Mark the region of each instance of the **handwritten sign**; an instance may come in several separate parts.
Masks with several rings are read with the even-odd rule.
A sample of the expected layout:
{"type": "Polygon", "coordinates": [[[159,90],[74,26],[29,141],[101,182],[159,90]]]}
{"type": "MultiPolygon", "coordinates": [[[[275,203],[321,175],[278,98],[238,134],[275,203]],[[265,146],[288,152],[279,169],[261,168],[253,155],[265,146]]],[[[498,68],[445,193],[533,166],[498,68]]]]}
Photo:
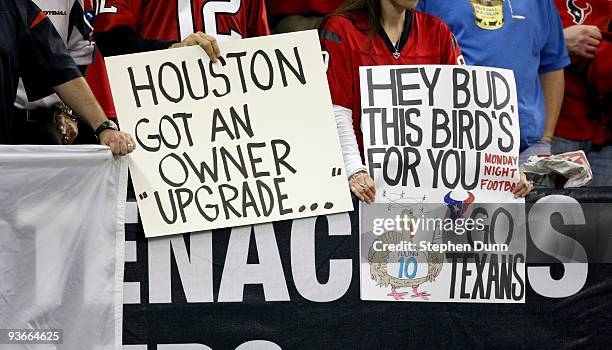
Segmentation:
{"type": "Polygon", "coordinates": [[[362,300],[427,302],[525,303],[526,277],[525,273],[526,253],[525,209],[523,204],[500,204],[496,203],[443,205],[430,203],[393,205],[390,210],[384,204],[375,204],[367,208],[362,205],[360,241],[361,256],[360,269],[361,296],[362,300]]]}
{"type": "Polygon", "coordinates": [[[519,126],[515,83],[512,71],[483,67],[451,66],[380,66],[360,68],[363,135],[366,165],[377,186],[376,205],[362,206],[360,222],[361,276],[361,296],[363,300],[401,301],[522,303],[525,299],[525,217],[522,199],[515,199],[511,191],[518,182],[519,126]]]}
{"type": "Polygon", "coordinates": [[[474,196],[474,201],[481,203],[507,203],[516,202],[511,191],[519,180],[518,155],[520,143],[516,88],[512,71],[482,67],[452,66],[377,66],[379,67],[360,67],[362,111],[362,125],[366,163],[369,171],[377,185],[377,202],[382,203],[401,200],[402,195],[413,197],[426,197],[425,201],[442,203],[446,194],[456,189],[464,196],[468,193],[474,196]]]}
{"type": "Polygon", "coordinates": [[[135,137],[138,148],[131,155],[130,169],[146,236],[151,237],[350,211],[352,207],[319,42],[315,31],[296,33],[220,43],[222,57],[213,64],[199,46],[114,57],[106,61],[120,126],[135,137]]]}

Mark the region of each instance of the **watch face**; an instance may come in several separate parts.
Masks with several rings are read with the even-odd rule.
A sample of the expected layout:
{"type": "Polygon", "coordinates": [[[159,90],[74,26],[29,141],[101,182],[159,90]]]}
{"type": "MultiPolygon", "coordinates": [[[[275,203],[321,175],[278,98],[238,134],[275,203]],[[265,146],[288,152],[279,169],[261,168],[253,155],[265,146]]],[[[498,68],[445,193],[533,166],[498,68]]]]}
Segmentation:
{"type": "Polygon", "coordinates": [[[96,136],[99,136],[104,130],[111,129],[118,131],[118,127],[115,122],[114,122],[111,120],[107,120],[99,126],[95,132],[96,136]]]}

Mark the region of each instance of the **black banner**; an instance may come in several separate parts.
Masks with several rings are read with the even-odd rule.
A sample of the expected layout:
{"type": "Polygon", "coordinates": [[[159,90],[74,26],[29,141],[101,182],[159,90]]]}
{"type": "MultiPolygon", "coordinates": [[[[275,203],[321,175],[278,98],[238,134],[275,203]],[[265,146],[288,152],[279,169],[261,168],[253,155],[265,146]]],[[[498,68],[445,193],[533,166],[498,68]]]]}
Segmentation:
{"type": "MultiPolygon", "coordinates": [[[[359,300],[359,218],[357,212],[332,216],[262,225],[255,229],[247,227],[146,240],[140,224],[126,224],[126,245],[124,325],[124,349],[131,350],[308,349],[498,349],[609,349],[612,339],[612,265],[608,263],[568,264],[527,264],[526,304],[495,304],[372,302],[359,300]]],[[[572,234],[598,235],[601,246],[607,246],[612,220],[608,205],[583,205],[585,224],[568,226],[572,234]]],[[[551,195],[569,196],[581,203],[612,203],[612,190],[584,190],[535,192],[529,199],[532,203],[551,195]]],[[[564,235],[568,235],[559,217],[551,217],[551,225],[564,235]]]]}

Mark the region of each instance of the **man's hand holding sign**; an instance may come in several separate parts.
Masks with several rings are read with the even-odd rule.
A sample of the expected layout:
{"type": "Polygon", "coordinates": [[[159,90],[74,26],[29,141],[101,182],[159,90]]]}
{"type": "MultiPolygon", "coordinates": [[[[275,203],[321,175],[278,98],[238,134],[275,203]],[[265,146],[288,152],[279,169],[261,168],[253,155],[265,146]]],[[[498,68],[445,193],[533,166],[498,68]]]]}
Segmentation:
{"type": "Polygon", "coordinates": [[[197,32],[189,35],[184,39],[180,42],[174,44],[169,47],[172,48],[178,48],[192,46],[200,46],[206,53],[210,58],[212,62],[216,62],[221,55],[217,40],[212,36],[201,32],[197,32]]]}
{"type": "Polygon", "coordinates": [[[220,43],[218,62],[212,62],[202,48],[197,46],[109,58],[107,64],[119,119],[124,129],[133,135],[138,146],[131,157],[131,170],[145,232],[148,237],[267,222],[341,212],[352,210],[350,195],[345,186],[346,179],[316,31],[220,43]]]}

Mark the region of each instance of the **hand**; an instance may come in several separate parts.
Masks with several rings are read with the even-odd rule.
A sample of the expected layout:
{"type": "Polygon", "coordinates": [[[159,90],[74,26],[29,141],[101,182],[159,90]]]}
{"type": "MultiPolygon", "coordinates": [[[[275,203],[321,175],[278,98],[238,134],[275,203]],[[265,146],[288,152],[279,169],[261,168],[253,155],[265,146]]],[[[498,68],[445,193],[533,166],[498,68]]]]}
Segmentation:
{"type": "Polygon", "coordinates": [[[63,112],[59,112],[61,113],[57,114],[56,121],[58,130],[62,136],[62,142],[64,145],[68,145],[72,144],[78,135],[78,121],[70,116],[63,112]]]}
{"type": "Polygon", "coordinates": [[[199,45],[207,54],[210,58],[212,62],[217,62],[217,59],[221,56],[217,41],[214,37],[204,33],[200,32],[196,32],[191,34],[185,38],[182,42],[171,45],[170,48],[175,48],[182,47],[199,45]]]}
{"type": "Polygon", "coordinates": [[[532,182],[527,180],[527,179],[523,171],[520,171],[520,179],[519,183],[514,189],[512,192],[513,193],[515,198],[522,198],[524,197],[532,191],[534,187],[532,182]]]}
{"type": "Polygon", "coordinates": [[[375,199],[375,195],[376,191],[374,181],[365,171],[361,171],[349,177],[349,186],[353,194],[360,200],[369,204],[373,203],[375,199]]]}
{"type": "Polygon", "coordinates": [[[586,25],[574,25],[564,29],[564,33],[565,43],[570,55],[588,59],[593,59],[596,51],[602,39],[602,35],[600,31],[596,26],[586,25]]]}
{"type": "Polygon", "coordinates": [[[124,156],[132,152],[135,148],[135,143],[133,139],[129,134],[111,129],[105,129],[100,135],[100,144],[105,145],[110,147],[113,155],[117,155],[124,156]]]}

